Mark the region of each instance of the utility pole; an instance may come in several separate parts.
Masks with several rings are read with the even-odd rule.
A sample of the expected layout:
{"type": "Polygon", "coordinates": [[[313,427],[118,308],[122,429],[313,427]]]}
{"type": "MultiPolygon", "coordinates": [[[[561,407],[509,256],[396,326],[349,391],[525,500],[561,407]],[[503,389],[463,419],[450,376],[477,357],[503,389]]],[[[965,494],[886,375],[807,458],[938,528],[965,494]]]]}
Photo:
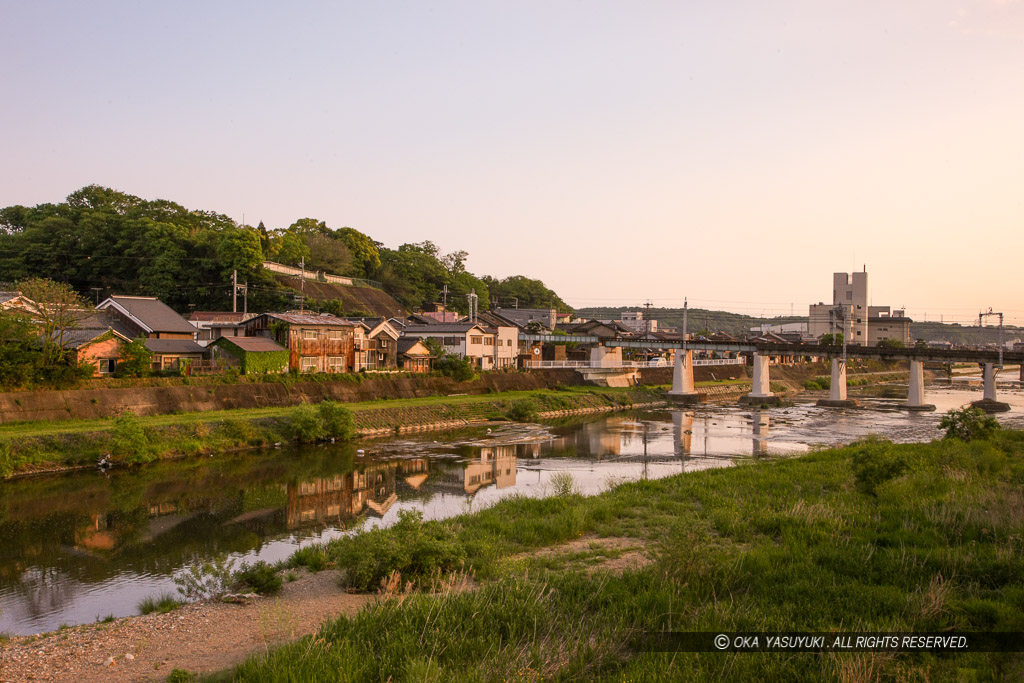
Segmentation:
{"type": "Polygon", "coordinates": [[[687,344],[688,314],[688,303],[687,298],[684,297],[683,325],[682,344],[682,351],[685,355],[686,352],[687,344]]]}
{"type": "Polygon", "coordinates": [[[300,312],[304,312],[304,292],[305,274],[304,255],[300,260],[301,276],[300,293],[300,312]]]}
{"type": "Polygon", "coordinates": [[[237,279],[237,269],[234,269],[232,276],[232,312],[237,312],[237,294],[238,290],[237,279]]]}
{"type": "Polygon", "coordinates": [[[651,325],[649,316],[649,312],[652,304],[651,300],[647,300],[645,304],[645,310],[646,308],[645,317],[645,333],[648,337],[651,332],[651,325]]]}
{"type": "Polygon", "coordinates": [[[446,308],[447,304],[448,286],[449,285],[445,284],[442,291],[443,297],[443,304],[446,308]]]}

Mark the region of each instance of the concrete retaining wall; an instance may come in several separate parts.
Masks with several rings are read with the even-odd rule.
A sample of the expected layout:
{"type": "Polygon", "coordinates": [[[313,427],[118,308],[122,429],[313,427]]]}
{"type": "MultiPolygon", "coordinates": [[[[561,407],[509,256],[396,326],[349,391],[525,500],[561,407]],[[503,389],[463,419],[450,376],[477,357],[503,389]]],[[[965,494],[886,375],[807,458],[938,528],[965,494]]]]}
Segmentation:
{"type": "Polygon", "coordinates": [[[81,390],[12,392],[0,394],[0,423],[19,421],[112,418],[128,409],[140,416],[181,412],[201,412],[229,409],[289,406],[331,399],[343,402],[352,402],[391,398],[411,398],[437,395],[474,394],[550,388],[559,385],[577,385],[582,383],[576,371],[559,369],[524,373],[488,373],[473,381],[460,383],[445,377],[406,376],[365,379],[361,382],[349,381],[278,383],[254,383],[223,385],[118,388],[81,390]]]}

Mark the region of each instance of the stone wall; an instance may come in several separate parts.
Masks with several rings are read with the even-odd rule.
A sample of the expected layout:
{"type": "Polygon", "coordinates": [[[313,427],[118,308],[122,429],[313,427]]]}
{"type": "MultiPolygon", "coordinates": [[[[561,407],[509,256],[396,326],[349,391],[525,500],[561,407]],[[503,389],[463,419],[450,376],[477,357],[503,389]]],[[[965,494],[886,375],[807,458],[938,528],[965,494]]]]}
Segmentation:
{"type": "Polygon", "coordinates": [[[290,384],[274,382],[219,385],[198,385],[0,393],[0,423],[19,421],[111,418],[129,409],[140,416],[181,412],[197,412],[241,408],[277,407],[319,402],[326,399],[349,402],[391,398],[411,398],[437,395],[474,394],[549,388],[558,385],[577,385],[583,383],[576,371],[559,369],[521,373],[488,373],[475,380],[461,383],[445,377],[423,376],[407,376],[368,378],[358,381],[295,382],[290,384]]]}

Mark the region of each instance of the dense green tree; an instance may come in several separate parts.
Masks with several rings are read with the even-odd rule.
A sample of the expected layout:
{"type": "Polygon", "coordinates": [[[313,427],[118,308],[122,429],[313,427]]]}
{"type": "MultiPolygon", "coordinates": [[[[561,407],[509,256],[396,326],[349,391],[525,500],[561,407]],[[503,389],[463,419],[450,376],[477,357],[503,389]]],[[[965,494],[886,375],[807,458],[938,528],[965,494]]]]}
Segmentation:
{"type": "Polygon", "coordinates": [[[335,232],[337,238],[345,244],[352,256],[352,265],[350,275],[362,278],[373,278],[382,265],[379,250],[375,242],[366,235],[352,228],[342,227],[335,232]]]}
{"type": "Polygon", "coordinates": [[[328,234],[312,233],[303,236],[303,241],[309,252],[307,267],[314,270],[321,270],[332,274],[347,275],[351,273],[353,259],[350,251],[342,241],[328,234]]]}
{"type": "Polygon", "coordinates": [[[561,312],[571,312],[572,310],[555,292],[550,289],[540,280],[528,278],[524,276],[516,275],[499,280],[488,277],[483,278],[489,288],[491,300],[497,300],[502,307],[512,307],[516,301],[519,308],[554,308],[561,312]]]}

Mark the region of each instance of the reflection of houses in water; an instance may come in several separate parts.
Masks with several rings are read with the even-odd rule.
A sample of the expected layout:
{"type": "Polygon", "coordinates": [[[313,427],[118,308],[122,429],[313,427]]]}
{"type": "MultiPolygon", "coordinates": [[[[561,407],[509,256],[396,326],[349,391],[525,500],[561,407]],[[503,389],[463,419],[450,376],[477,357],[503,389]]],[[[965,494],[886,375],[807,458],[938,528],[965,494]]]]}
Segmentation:
{"type": "Polygon", "coordinates": [[[485,487],[493,484],[498,489],[515,485],[517,472],[517,445],[503,445],[502,446],[484,447],[479,448],[479,453],[473,459],[441,468],[435,482],[440,487],[459,490],[472,494],[485,487]]]}
{"type": "Polygon", "coordinates": [[[549,443],[549,449],[557,454],[574,455],[578,457],[600,459],[606,456],[618,456],[622,454],[624,434],[623,426],[630,420],[619,416],[614,416],[602,421],[584,423],[578,428],[574,428],[569,434],[553,438],[549,443]]]}
{"type": "Polygon", "coordinates": [[[287,485],[287,527],[291,529],[302,527],[336,523],[359,516],[365,512],[383,516],[398,499],[395,490],[397,461],[368,463],[363,469],[327,478],[319,478],[287,485]]]}
{"type": "Polygon", "coordinates": [[[106,514],[91,514],[90,523],[87,527],[81,527],[75,530],[75,549],[96,551],[101,550],[106,551],[113,550],[117,544],[117,530],[111,522],[110,516],[106,514]]]}
{"type": "Polygon", "coordinates": [[[399,465],[400,474],[407,485],[414,489],[419,490],[429,477],[429,460],[426,458],[415,458],[401,461],[399,465]]]}

